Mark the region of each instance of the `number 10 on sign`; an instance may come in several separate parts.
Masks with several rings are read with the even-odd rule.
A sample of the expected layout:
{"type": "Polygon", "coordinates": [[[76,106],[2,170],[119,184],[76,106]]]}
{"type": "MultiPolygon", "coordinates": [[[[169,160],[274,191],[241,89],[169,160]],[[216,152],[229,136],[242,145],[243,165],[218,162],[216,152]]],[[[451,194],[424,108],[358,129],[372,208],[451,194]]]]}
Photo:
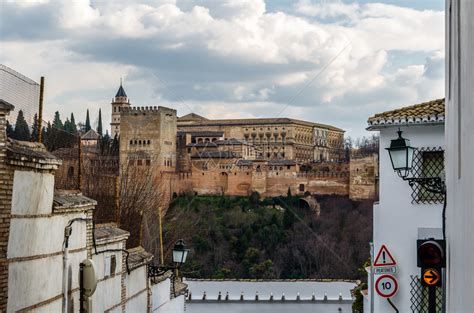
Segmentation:
{"type": "Polygon", "coordinates": [[[395,277],[387,274],[388,275],[381,275],[376,281],[375,286],[376,290],[379,295],[380,296],[384,298],[390,298],[394,296],[397,292],[398,290],[398,283],[395,277]]]}

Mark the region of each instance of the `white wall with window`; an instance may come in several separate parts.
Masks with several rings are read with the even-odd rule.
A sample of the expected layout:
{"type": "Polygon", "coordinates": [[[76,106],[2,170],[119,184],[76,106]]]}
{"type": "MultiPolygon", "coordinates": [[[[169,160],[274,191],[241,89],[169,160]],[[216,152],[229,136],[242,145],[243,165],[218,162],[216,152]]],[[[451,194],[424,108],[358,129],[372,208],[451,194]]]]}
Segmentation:
{"type": "MultiPolygon", "coordinates": [[[[398,264],[396,276],[399,286],[398,292],[391,300],[400,312],[411,312],[412,298],[411,292],[413,287],[412,281],[414,276],[420,275],[420,270],[417,266],[417,250],[416,241],[428,233],[436,237],[440,237],[442,225],[442,201],[438,201],[435,195],[431,194],[422,188],[414,189],[393,170],[389,154],[386,149],[390,146],[391,140],[397,138],[397,131],[399,127],[403,132],[403,137],[411,140],[411,145],[420,149],[421,157],[413,166],[417,166],[419,176],[440,172],[443,167],[443,154],[437,151],[444,151],[444,116],[435,122],[423,123],[420,119],[419,124],[407,119],[396,119],[387,123],[371,123],[369,118],[369,129],[380,131],[380,201],[373,206],[373,233],[374,251],[376,255],[382,245],[386,245],[398,264]],[[422,150],[434,151],[423,154],[422,150]],[[434,164],[435,169],[431,168],[434,164]]],[[[386,299],[374,294],[374,312],[390,312],[394,311],[386,299]]],[[[370,285],[368,298],[370,303],[372,289],[370,285]]],[[[370,312],[370,308],[365,308],[365,312],[370,312]]],[[[376,280],[379,275],[374,275],[376,280]]]]}

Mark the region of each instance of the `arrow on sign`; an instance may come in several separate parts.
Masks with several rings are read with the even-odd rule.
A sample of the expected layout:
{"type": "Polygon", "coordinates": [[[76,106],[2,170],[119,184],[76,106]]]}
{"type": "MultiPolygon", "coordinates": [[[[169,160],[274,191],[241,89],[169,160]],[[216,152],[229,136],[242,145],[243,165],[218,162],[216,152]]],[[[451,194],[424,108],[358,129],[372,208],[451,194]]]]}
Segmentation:
{"type": "Polygon", "coordinates": [[[423,281],[426,285],[430,286],[434,286],[437,285],[440,280],[441,277],[439,271],[431,268],[426,270],[423,273],[423,281]]]}

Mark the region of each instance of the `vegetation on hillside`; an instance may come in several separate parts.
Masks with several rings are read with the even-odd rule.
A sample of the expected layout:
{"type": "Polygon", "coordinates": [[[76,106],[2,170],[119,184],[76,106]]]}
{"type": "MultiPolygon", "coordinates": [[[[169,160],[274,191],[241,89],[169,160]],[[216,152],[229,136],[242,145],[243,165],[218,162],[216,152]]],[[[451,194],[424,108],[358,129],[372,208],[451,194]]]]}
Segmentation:
{"type": "Polygon", "coordinates": [[[368,257],[368,246],[372,233],[372,201],[355,202],[341,196],[324,196],[316,198],[321,206],[321,214],[318,218],[314,211],[306,207],[300,207],[299,198],[292,195],[260,200],[257,192],[248,197],[231,197],[183,195],[176,198],[167,213],[164,226],[167,259],[171,260],[171,250],[174,243],[178,238],[183,238],[191,249],[188,261],[182,270],[187,277],[206,278],[254,278],[258,279],[323,278],[335,278],[358,279],[364,277],[356,270],[368,257]]]}

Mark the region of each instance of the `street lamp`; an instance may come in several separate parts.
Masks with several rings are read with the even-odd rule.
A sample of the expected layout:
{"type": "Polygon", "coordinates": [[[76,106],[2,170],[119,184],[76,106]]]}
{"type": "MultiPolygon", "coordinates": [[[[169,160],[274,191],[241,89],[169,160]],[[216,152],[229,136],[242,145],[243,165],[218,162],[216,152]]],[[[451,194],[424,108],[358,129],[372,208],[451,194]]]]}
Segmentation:
{"type": "Polygon", "coordinates": [[[390,147],[386,149],[389,153],[393,169],[397,172],[400,177],[405,178],[408,174],[411,169],[413,164],[414,148],[410,146],[410,140],[402,137],[402,132],[400,129],[396,132],[398,133],[398,138],[391,140],[390,147]]]}
{"type": "Polygon", "coordinates": [[[413,165],[414,153],[417,148],[410,146],[410,140],[402,137],[402,132],[399,128],[398,132],[398,138],[391,140],[390,148],[385,148],[388,150],[391,161],[392,167],[403,180],[408,181],[410,186],[414,186],[414,184],[418,184],[430,192],[440,194],[446,194],[446,187],[442,177],[408,177],[412,169],[413,165]]]}
{"type": "Polygon", "coordinates": [[[187,250],[185,245],[184,240],[180,239],[175,243],[172,253],[173,251],[173,261],[176,265],[177,269],[178,268],[185,263],[189,250],[188,248],[187,250]]]}

